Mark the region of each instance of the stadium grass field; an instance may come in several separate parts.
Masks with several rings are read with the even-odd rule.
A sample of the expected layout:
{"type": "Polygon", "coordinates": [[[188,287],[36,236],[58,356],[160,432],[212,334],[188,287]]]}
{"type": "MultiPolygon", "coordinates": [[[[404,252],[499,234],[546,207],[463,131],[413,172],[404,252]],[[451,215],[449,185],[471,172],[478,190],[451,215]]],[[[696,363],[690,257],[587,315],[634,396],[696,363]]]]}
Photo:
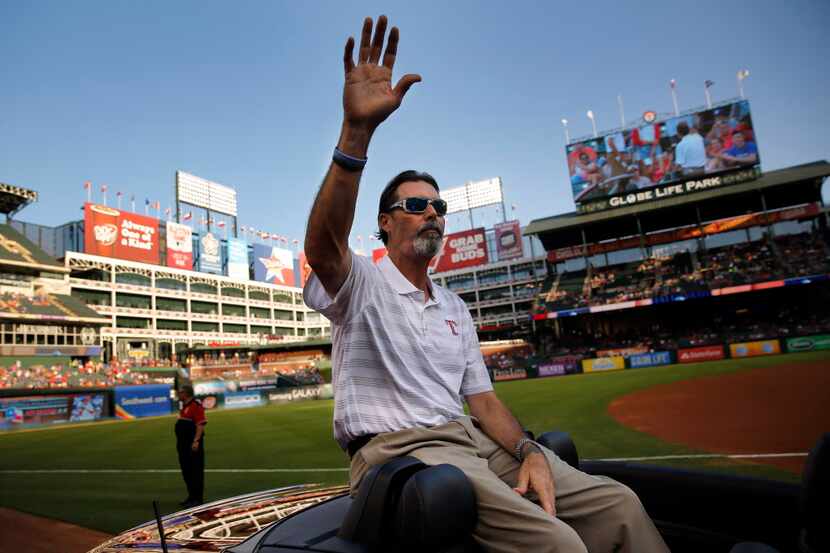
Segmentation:
{"type": "MultiPolygon", "coordinates": [[[[185,494],[177,463],[173,430],[174,416],[129,421],[116,421],[0,434],[0,506],[62,520],[114,534],[152,518],[151,500],[158,499],[164,513],[175,511],[185,494]]],[[[538,433],[551,429],[564,429],[573,436],[581,457],[590,459],[694,454],[707,453],[681,445],[670,444],[618,424],[606,411],[611,401],[625,394],[659,384],[744,371],[786,363],[827,361],[830,371],[830,351],[694,364],[680,365],[499,383],[495,389],[526,427],[538,433]]],[[[345,483],[347,459],[331,438],[332,400],[276,405],[249,409],[210,412],[206,441],[207,454],[206,501],[253,491],[304,482],[345,483]]],[[[692,466],[793,481],[799,476],[758,463],[719,458],[664,461],[672,465],[692,466]]]]}

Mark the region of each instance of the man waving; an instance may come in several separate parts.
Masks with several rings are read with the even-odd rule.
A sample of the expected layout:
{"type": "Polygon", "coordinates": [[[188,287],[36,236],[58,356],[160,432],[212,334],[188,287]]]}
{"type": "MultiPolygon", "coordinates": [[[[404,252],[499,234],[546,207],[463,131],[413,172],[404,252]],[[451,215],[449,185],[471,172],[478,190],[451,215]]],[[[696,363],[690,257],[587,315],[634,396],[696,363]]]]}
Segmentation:
{"type": "Polygon", "coordinates": [[[373,20],[365,19],[355,64],[353,38],[347,40],[344,56],[345,82],[343,94],[344,120],[332,162],[312,208],[305,241],[305,251],[313,273],[304,290],[305,302],[331,320],[333,337],[334,437],[351,458],[351,485],[354,494],[369,467],[406,454],[431,465],[447,463],[460,467],[472,482],[477,496],[479,519],[473,537],[488,551],[662,552],[668,550],[633,491],[609,479],[587,475],[567,465],[553,453],[526,438],[519,423],[495,395],[481,356],[475,329],[467,307],[457,295],[431,282],[427,275],[428,264],[441,248],[447,204],[440,198],[438,182],[428,174],[408,169],[391,179],[380,196],[378,211],[378,235],[390,253],[377,264],[350,251],[348,243],[361,176],[374,130],[400,106],[409,88],[422,78],[410,73],[391,86],[399,39],[398,28],[392,28],[384,51],[387,20],[381,15],[373,32],[373,20]],[[465,416],[463,402],[467,402],[472,416],[465,416]]]}

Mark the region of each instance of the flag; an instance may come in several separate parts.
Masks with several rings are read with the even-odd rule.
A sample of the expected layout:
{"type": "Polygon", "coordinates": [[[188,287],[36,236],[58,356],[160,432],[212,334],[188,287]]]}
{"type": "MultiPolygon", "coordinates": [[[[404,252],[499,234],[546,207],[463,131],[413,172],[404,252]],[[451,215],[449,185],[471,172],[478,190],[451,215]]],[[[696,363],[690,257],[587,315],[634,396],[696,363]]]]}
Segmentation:
{"type": "Polygon", "coordinates": [[[218,221],[216,224],[216,226],[220,228],[224,228],[226,225],[225,221],[218,221]]]}
{"type": "Polygon", "coordinates": [[[169,216],[170,215],[172,211],[170,207],[169,207],[164,210],[165,214],[165,215],[169,216]]]}
{"type": "Polygon", "coordinates": [[[246,226],[242,226],[241,225],[240,230],[244,235],[246,233],[247,229],[247,227],[246,226]]]}
{"type": "Polygon", "coordinates": [[[704,84],[705,88],[709,88],[715,84],[714,81],[710,80],[705,80],[704,84]]]}
{"type": "Polygon", "coordinates": [[[182,219],[185,221],[189,220],[192,218],[192,214],[191,212],[187,212],[187,213],[183,215],[182,219]]]}
{"type": "Polygon", "coordinates": [[[150,202],[149,198],[145,198],[145,206],[148,206],[149,207],[151,202],[150,202]]]}
{"type": "Polygon", "coordinates": [[[106,184],[102,184],[101,187],[101,191],[102,193],[106,193],[108,189],[108,186],[106,184]]]}
{"type": "Polygon", "coordinates": [[[89,181],[85,181],[84,184],[84,189],[89,190],[91,189],[91,182],[89,181]]]}
{"type": "Polygon", "coordinates": [[[160,210],[160,201],[157,200],[153,205],[153,209],[158,210],[156,211],[160,210]]]}
{"type": "Polygon", "coordinates": [[[676,87],[676,81],[675,79],[671,79],[669,84],[672,89],[675,89],[676,87]]]}

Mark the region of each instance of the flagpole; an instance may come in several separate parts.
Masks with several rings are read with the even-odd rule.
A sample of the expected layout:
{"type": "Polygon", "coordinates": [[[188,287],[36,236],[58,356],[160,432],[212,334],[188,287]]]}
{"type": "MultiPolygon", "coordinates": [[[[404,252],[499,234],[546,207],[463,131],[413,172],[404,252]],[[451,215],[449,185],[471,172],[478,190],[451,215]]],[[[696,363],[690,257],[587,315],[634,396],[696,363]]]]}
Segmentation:
{"type": "Polygon", "coordinates": [[[117,192],[116,194],[117,198],[117,208],[120,212],[121,208],[121,196],[122,196],[121,192],[117,192]]]}
{"type": "Polygon", "coordinates": [[[712,105],[711,100],[711,95],[709,89],[711,85],[709,80],[708,82],[708,80],[704,82],[704,88],[705,98],[707,109],[711,109],[712,105]]]}
{"type": "Polygon", "coordinates": [[[624,128],[626,124],[625,119],[624,108],[623,103],[623,99],[621,95],[617,96],[619,110],[620,114],[621,126],[622,127],[624,128]]]}
{"type": "Polygon", "coordinates": [[[670,80],[670,85],[673,104],[674,112],[674,116],[679,116],[679,112],[677,96],[676,89],[676,82],[675,78],[670,80]]]}
{"type": "Polygon", "coordinates": [[[131,195],[131,212],[135,212],[135,194],[131,195]]]}
{"type": "Polygon", "coordinates": [[[85,186],[87,193],[87,203],[92,203],[91,193],[92,185],[91,181],[87,181],[85,182],[85,186]]]}
{"type": "Polygon", "coordinates": [[[562,117],[561,122],[564,128],[565,135],[566,141],[566,145],[570,144],[570,139],[568,127],[568,120],[562,117]]]}
{"type": "Polygon", "coordinates": [[[594,138],[598,138],[598,134],[594,114],[592,110],[588,110],[586,114],[589,119],[591,120],[594,138]]]}
{"type": "Polygon", "coordinates": [[[745,99],[743,85],[743,81],[750,75],[749,70],[745,69],[737,71],[737,78],[738,90],[740,98],[745,99]]]}

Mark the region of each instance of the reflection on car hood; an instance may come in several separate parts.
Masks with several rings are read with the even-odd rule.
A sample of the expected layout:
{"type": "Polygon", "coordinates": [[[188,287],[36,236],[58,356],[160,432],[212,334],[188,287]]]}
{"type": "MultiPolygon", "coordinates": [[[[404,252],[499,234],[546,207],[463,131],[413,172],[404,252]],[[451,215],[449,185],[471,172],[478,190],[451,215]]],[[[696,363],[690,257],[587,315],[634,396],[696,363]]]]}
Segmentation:
{"type": "MultiPolygon", "coordinates": [[[[281,488],[239,496],[210,503],[168,515],[162,518],[168,550],[172,552],[219,552],[240,542],[278,520],[308,508],[328,499],[348,492],[348,486],[324,487],[319,485],[308,484],[281,488]]],[[[156,521],[152,520],[127,531],[93,549],[88,553],[122,553],[130,551],[140,551],[144,553],[162,552],[156,521]]]]}

